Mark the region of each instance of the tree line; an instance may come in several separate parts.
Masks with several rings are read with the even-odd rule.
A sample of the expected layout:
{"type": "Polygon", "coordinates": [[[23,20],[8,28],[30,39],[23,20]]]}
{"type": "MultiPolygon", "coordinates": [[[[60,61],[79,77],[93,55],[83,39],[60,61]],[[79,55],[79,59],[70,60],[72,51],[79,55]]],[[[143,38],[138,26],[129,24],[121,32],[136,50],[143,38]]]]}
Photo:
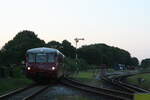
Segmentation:
{"type": "MultiPolygon", "coordinates": [[[[9,41],[4,45],[0,51],[0,66],[9,66],[15,64],[21,64],[21,62],[25,60],[25,54],[28,49],[40,47],[46,47],[55,48],[61,51],[71,63],[75,58],[75,53],[77,53],[80,60],[79,62],[83,62],[84,64],[82,65],[96,65],[98,66],[102,64],[105,64],[109,66],[113,66],[117,64],[121,64],[133,66],[138,66],[139,64],[139,62],[137,58],[135,57],[131,57],[130,53],[128,51],[121,49],[117,47],[109,46],[105,44],[97,44],[85,45],[77,49],[67,40],[63,40],[61,43],[57,41],[53,40],[47,43],[45,43],[45,41],[41,39],[33,32],[28,30],[24,30],[24,31],[19,32],[13,39],[9,41]]],[[[67,63],[69,63],[68,61],[67,63]]]]}

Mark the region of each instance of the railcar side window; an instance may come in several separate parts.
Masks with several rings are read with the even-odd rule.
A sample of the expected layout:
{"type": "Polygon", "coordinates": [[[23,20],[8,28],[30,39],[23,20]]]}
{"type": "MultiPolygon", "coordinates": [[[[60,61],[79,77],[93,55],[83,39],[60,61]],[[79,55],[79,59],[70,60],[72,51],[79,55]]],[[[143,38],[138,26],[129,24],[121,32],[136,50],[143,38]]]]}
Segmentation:
{"type": "Polygon", "coordinates": [[[35,62],[35,55],[33,54],[29,54],[28,57],[28,61],[32,63],[33,62],[35,62]]]}
{"type": "Polygon", "coordinates": [[[40,62],[38,63],[43,62],[47,62],[47,59],[46,54],[37,54],[36,57],[36,62],[40,62]]]}
{"type": "Polygon", "coordinates": [[[55,61],[54,56],[54,54],[48,54],[48,62],[54,62],[55,61]]]}

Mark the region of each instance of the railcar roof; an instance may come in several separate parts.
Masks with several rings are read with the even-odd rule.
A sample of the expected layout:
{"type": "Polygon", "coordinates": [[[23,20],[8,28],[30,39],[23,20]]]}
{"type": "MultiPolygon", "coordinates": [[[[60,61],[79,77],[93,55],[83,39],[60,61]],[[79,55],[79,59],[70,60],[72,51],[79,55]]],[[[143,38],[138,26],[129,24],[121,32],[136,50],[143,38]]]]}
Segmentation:
{"type": "Polygon", "coordinates": [[[39,47],[41,48],[35,48],[27,50],[27,53],[51,53],[60,52],[56,49],[43,47],[39,47]]]}

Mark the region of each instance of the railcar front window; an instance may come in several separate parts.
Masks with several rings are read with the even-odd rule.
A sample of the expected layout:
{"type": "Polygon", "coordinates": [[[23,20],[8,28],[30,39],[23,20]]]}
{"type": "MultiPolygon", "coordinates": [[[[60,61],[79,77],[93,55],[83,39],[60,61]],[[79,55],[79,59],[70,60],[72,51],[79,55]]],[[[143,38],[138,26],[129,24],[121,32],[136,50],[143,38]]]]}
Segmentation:
{"type": "Polygon", "coordinates": [[[27,60],[31,63],[35,62],[40,63],[45,63],[46,62],[51,63],[55,61],[54,57],[55,59],[54,54],[29,54],[28,59],[30,60],[27,60]]]}
{"type": "Polygon", "coordinates": [[[37,54],[36,57],[36,62],[42,63],[43,62],[47,62],[47,58],[46,54],[37,54]]]}
{"type": "Polygon", "coordinates": [[[54,56],[54,54],[48,54],[48,62],[51,63],[49,62],[54,62],[55,61],[54,56]]]}
{"type": "Polygon", "coordinates": [[[33,62],[35,62],[35,55],[33,54],[29,54],[28,57],[28,61],[32,63],[33,62]]]}

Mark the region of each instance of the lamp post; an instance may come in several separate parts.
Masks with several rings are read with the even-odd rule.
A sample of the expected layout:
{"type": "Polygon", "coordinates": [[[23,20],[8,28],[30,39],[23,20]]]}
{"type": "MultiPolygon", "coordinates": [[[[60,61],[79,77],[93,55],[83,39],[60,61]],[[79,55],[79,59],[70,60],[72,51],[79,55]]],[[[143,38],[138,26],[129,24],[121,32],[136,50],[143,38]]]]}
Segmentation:
{"type": "Polygon", "coordinates": [[[76,65],[77,63],[78,56],[77,53],[77,45],[80,40],[84,40],[84,38],[76,38],[74,39],[76,43],[76,65]]]}

